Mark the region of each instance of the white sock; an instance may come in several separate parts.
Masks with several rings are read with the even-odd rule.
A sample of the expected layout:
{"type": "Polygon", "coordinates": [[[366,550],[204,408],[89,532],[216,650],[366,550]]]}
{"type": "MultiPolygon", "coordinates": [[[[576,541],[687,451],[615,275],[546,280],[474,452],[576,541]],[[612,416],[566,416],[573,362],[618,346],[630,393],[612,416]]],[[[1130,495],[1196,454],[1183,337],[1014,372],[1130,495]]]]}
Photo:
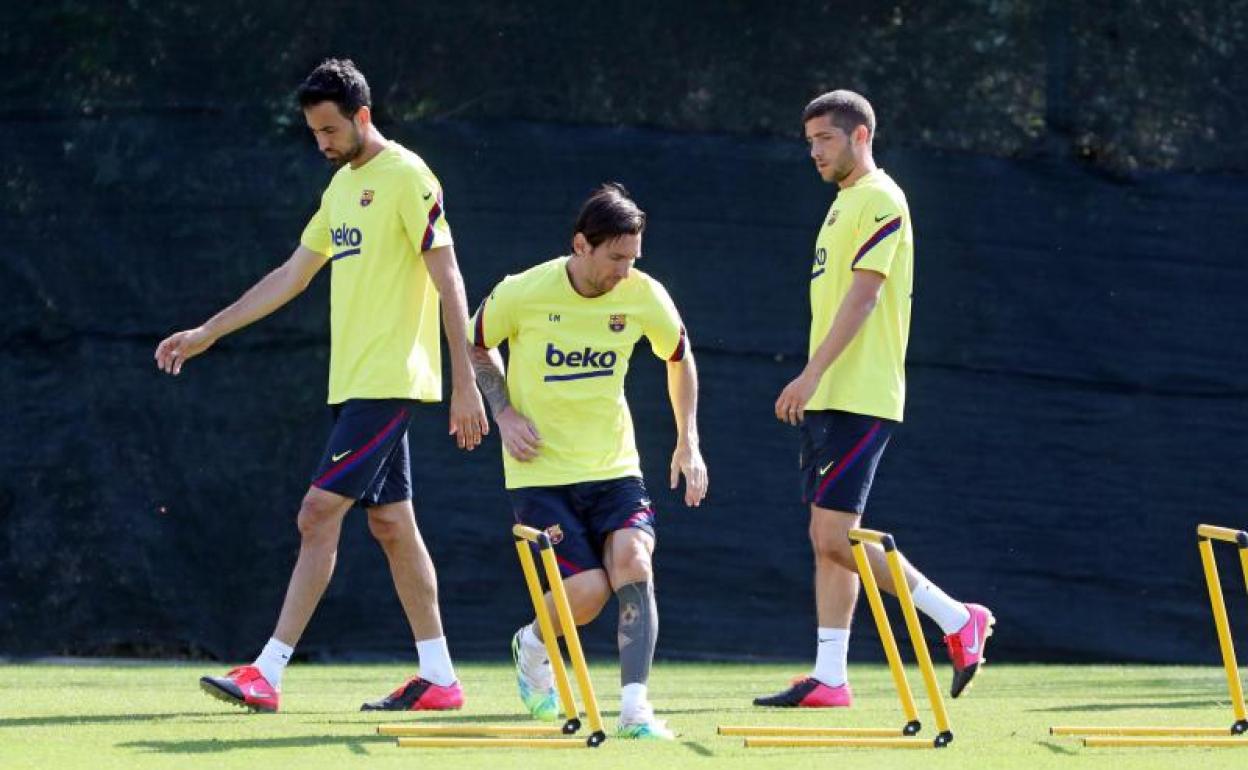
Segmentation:
{"type": "Polygon", "coordinates": [[[293,653],[293,647],[286,644],[275,638],[271,638],[266,644],[262,651],[253,664],[276,691],[280,690],[281,682],[284,671],[293,653]]]}
{"type": "Polygon", "coordinates": [[[554,686],[553,671],[545,645],[535,634],[535,624],[529,624],[519,630],[520,644],[520,668],[521,674],[534,689],[541,690],[551,690],[554,686]]]}
{"type": "Polygon", "coordinates": [[[637,716],[644,711],[647,705],[647,684],[631,683],[622,687],[621,694],[620,722],[628,722],[631,717],[637,716]]]}
{"type": "Polygon", "coordinates": [[[520,632],[521,650],[528,664],[540,664],[549,658],[545,644],[537,635],[533,624],[528,624],[520,632]]]}
{"type": "Polygon", "coordinates": [[[843,686],[847,681],[847,655],[850,629],[819,627],[817,631],[817,654],[813,677],[829,687],[843,686]]]}
{"type": "Polygon", "coordinates": [[[965,605],[953,599],[929,581],[925,581],[911,590],[915,606],[922,612],[938,624],[946,635],[954,633],[962,628],[970,620],[970,614],[965,605]]]}
{"type": "Polygon", "coordinates": [[[416,642],[419,660],[419,676],[427,681],[439,686],[448,686],[455,683],[456,679],[445,636],[416,642]]]}

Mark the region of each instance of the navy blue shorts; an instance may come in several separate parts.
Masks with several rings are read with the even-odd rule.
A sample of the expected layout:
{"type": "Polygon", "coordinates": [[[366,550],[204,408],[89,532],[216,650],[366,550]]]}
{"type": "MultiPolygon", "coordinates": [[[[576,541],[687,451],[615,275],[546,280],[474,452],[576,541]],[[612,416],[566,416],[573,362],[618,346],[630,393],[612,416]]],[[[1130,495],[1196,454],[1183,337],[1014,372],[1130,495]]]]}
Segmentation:
{"type": "Polygon", "coordinates": [[[807,410],[799,429],[801,438],[800,461],[804,502],[821,508],[859,514],[864,512],[877,467],[897,423],[886,419],[835,410],[807,410]]]}
{"type": "Polygon", "coordinates": [[[551,538],[562,576],[567,577],[583,571],[603,568],[603,552],[607,536],[618,530],[635,528],[654,536],[655,512],[642,479],[637,476],[555,486],[517,488],[508,490],[516,522],[547,532],[551,538]]]}
{"type": "Polygon", "coordinates": [[[358,399],[331,406],[334,424],[318,469],[312,480],[312,486],[358,501],[366,506],[382,505],[411,499],[412,489],[407,431],[415,401],[400,399],[368,400],[358,399]]]}

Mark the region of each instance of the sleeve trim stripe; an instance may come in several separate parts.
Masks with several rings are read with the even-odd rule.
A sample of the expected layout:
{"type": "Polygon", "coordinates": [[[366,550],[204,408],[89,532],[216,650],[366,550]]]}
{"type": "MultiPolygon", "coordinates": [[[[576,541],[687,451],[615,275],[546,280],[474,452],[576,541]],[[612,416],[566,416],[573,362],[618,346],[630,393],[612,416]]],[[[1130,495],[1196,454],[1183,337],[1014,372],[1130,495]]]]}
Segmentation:
{"type": "Polygon", "coordinates": [[[877,231],[858,251],[851,263],[851,269],[873,248],[890,235],[900,229],[902,218],[899,216],[886,224],[877,231]]]}
{"type": "Polygon", "coordinates": [[[484,324],[485,302],[483,301],[477,312],[476,321],[474,325],[474,345],[482,348],[486,348],[484,336],[484,324]]]}
{"type": "Polygon", "coordinates": [[[686,330],[682,327],[680,331],[680,336],[676,348],[672,354],[667,360],[670,362],[678,362],[684,359],[687,346],[686,330]]]}
{"type": "Polygon", "coordinates": [[[433,246],[435,235],[435,226],[438,220],[442,215],[441,199],[440,194],[431,207],[428,216],[428,224],[422,239],[421,252],[427,251],[433,246]]]}

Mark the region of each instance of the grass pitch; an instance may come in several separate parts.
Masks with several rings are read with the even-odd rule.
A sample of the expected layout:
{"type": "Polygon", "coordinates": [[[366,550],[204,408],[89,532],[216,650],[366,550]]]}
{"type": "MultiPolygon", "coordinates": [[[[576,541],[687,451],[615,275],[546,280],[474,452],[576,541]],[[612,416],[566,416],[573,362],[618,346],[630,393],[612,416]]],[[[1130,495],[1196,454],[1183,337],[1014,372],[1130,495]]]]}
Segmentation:
{"type": "MultiPolygon", "coordinates": [[[[376,724],[399,722],[521,722],[510,665],[465,664],[458,667],[469,700],[463,712],[383,715],[357,712],[360,703],[394,688],[411,671],[403,666],[295,664],[286,675],[281,714],[256,716],[212,700],[197,689],[199,675],[224,673],[226,666],[161,664],[0,665],[0,768],[115,769],[184,768],[281,768],[318,769],[442,767],[464,770],[519,767],[620,769],[850,767],[893,768],[1101,768],[1248,767],[1248,749],[1087,749],[1074,739],[1048,736],[1047,727],[1056,724],[1169,724],[1229,726],[1231,717],[1222,670],[1204,667],[989,665],[968,695],[948,703],[956,741],[947,750],[891,751],[863,749],[744,749],[741,738],[717,736],[717,724],[900,726],[903,720],[884,665],[852,665],[856,704],[849,710],[762,710],[750,706],[751,697],[781,689],[803,666],[764,664],[687,664],[659,662],[651,680],[651,695],[660,714],[682,735],[676,743],[609,741],[597,750],[552,751],[517,749],[399,749],[393,739],[375,735],[376,724]]],[[[613,728],[619,696],[614,663],[605,660],[591,665],[608,728],[613,728]]],[[[910,672],[927,735],[932,725],[917,670],[910,672]]],[[[946,663],[938,667],[945,687],[950,672],[946,663]]]]}

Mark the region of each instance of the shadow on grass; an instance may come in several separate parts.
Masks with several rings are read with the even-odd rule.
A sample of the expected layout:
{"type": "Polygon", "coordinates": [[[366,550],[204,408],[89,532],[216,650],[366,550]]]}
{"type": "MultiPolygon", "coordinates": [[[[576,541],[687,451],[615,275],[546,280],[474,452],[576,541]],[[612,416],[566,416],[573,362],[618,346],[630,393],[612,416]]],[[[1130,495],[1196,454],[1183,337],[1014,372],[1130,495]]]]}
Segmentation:
{"type": "Polygon", "coordinates": [[[1087,713],[1158,709],[1201,709],[1217,707],[1226,703],[1215,700],[1190,700],[1186,701],[1146,702],[1084,704],[1069,704],[1051,707],[1027,709],[1026,711],[1034,713],[1071,713],[1078,712],[1087,713]]]}
{"type": "Polygon", "coordinates": [[[175,740],[165,741],[135,741],[116,744],[117,748],[135,750],[146,753],[171,754],[214,754],[240,750],[286,748],[312,748],[333,745],[343,745],[356,755],[368,755],[367,745],[393,745],[394,739],[381,736],[337,735],[309,735],[266,739],[252,738],[232,740],[226,739],[175,740]]]}
{"type": "Polygon", "coordinates": [[[698,755],[704,757],[711,757],[715,756],[713,751],[712,751],[702,744],[695,741],[681,741],[681,745],[698,755]]]}
{"type": "Polygon", "coordinates": [[[1074,748],[1051,741],[1046,740],[1036,742],[1041,746],[1047,749],[1054,754],[1067,755],[1074,755],[1078,753],[1074,748]]]}
{"type": "Polygon", "coordinates": [[[149,722],[165,720],[181,720],[191,718],[213,718],[220,715],[202,712],[182,712],[180,713],[145,713],[81,715],[64,715],[9,718],[0,718],[0,728],[76,725],[101,724],[137,722],[149,722]]]}

